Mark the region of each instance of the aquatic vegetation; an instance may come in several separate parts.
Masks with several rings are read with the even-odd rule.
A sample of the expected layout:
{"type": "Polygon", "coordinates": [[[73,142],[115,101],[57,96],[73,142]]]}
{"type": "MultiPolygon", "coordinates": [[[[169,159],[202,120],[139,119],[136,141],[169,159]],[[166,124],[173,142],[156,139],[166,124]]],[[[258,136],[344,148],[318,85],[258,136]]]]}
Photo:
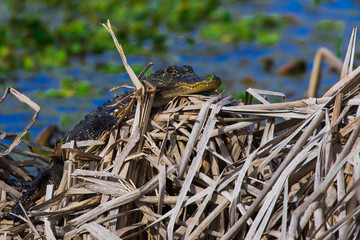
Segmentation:
{"type": "Polygon", "coordinates": [[[63,126],[69,126],[73,125],[75,121],[79,118],[80,120],[80,117],[76,118],[77,117],[72,117],[68,115],[65,115],[61,117],[60,120],[60,125],[63,126]]]}
{"type": "Polygon", "coordinates": [[[317,30],[322,31],[330,31],[343,30],[344,26],[344,22],[340,21],[335,21],[325,20],[321,20],[317,25],[317,30]]]}
{"type": "Polygon", "coordinates": [[[156,48],[157,52],[167,50],[166,40],[169,32],[189,31],[195,28],[201,21],[205,21],[207,16],[219,6],[219,0],[191,1],[184,0],[170,1],[161,0],[149,2],[144,0],[136,1],[125,0],[120,3],[112,0],[81,2],[65,1],[58,2],[49,0],[38,0],[23,2],[4,0],[2,6],[10,13],[9,17],[0,27],[0,73],[16,69],[35,70],[40,68],[55,68],[68,64],[70,56],[83,55],[90,53],[100,53],[106,50],[113,49],[113,43],[109,39],[109,34],[98,24],[110,18],[116,27],[116,34],[128,52],[146,54],[146,48],[156,48]]]}
{"type": "MultiPolygon", "coordinates": [[[[231,15],[221,4],[219,0],[190,1],[186,0],[166,1],[167,0],[150,1],[140,0],[135,2],[130,0],[118,1],[113,0],[78,2],[68,1],[37,0],[22,2],[4,0],[3,5],[10,13],[9,17],[0,27],[0,74],[20,68],[29,71],[44,68],[56,68],[67,65],[71,56],[83,56],[89,53],[97,54],[114,49],[113,43],[109,39],[108,33],[98,24],[110,18],[115,26],[115,32],[119,40],[129,53],[145,55],[150,53],[154,54],[153,48],[158,55],[170,48],[168,35],[174,32],[190,32],[200,29],[200,38],[225,42],[254,41],[261,45],[272,45],[277,43],[281,37],[281,30],[287,25],[286,17],[277,16],[257,15],[232,19],[231,15]]],[[[116,73],[118,72],[110,66],[100,66],[101,71],[116,73]]],[[[192,36],[186,37],[188,43],[196,41],[192,36]]]]}
{"type": "Polygon", "coordinates": [[[321,32],[323,33],[322,36],[322,41],[334,45],[336,48],[336,56],[341,57],[342,38],[345,25],[345,23],[341,21],[322,20],[317,24],[316,29],[321,32]]]}
{"type": "Polygon", "coordinates": [[[236,92],[234,95],[234,99],[239,100],[241,99],[244,103],[246,95],[246,93],[245,92],[236,92]]]}
{"type": "Polygon", "coordinates": [[[43,92],[38,92],[38,95],[42,97],[62,98],[67,97],[83,97],[88,96],[90,95],[95,96],[100,94],[99,90],[97,90],[93,87],[91,85],[88,81],[78,81],[69,77],[64,77],[60,79],[61,87],[58,89],[48,89],[47,91],[43,92]]]}
{"type": "Polygon", "coordinates": [[[110,63],[101,63],[97,64],[96,69],[98,71],[101,73],[119,74],[120,73],[125,72],[125,68],[122,66],[121,65],[109,62],[110,63]]]}
{"type": "Polygon", "coordinates": [[[290,23],[289,18],[277,15],[268,15],[258,14],[253,16],[241,18],[234,20],[224,12],[223,14],[218,14],[218,16],[214,18],[214,20],[203,26],[200,31],[200,35],[204,38],[214,40],[218,40],[227,43],[241,41],[250,42],[254,41],[261,45],[273,45],[279,42],[281,34],[282,29],[290,23]]]}

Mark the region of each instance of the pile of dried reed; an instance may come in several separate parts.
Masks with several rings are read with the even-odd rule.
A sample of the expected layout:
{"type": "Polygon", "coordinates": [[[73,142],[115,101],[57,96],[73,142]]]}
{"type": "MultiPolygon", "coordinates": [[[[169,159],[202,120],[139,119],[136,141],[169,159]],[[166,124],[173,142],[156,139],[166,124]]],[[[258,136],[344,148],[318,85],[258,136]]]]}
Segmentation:
{"type": "MultiPolygon", "coordinates": [[[[261,95],[285,97],[280,93],[247,89],[247,100],[257,99],[261,104],[245,104],[221,95],[210,96],[192,95],[176,98],[164,108],[151,111],[154,93],[138,91],[133,94],[133,105],[129,108],[123,121],[95,142],[76,143],[72,142],[62,146],[66,154],[65,171],[61,184],[53,195],[50,190],[47,199],[31,209],[30,214],[36,217],[19,225],[3,225],[0,231],[8,237],[45,235],[48,239],[63,238],[85,238],[90,235],[97,239],[198,239],[275,239],[322,239],[331,236],[341,239],[357,239],[360,231],[359,216],[360,191],[359,187],[360,169],[359,145],[360,119],[360,67],[352,71],[351,67],[344,69],[342,79],[321,98],[277,103],[270,103],[261,95]],[[82,144],[92,145],[85,150],[77,148],[82,144]]],[[[14,189],[1,183],[2,190],[16,199],[20,196],[14,189]]],[[[11,162],[19,170],[28,164],[11,162]]],[[[13,154],[31,153],[14,149],[13,154]]]]}

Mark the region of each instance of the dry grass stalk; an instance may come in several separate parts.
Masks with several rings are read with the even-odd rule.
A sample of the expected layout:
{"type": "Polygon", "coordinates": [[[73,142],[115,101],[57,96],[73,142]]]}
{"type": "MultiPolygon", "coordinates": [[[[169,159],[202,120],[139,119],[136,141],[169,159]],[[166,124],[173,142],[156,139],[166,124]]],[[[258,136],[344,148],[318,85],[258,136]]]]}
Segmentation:
{"type": "Polygon", "coordinates": [[[14,148],[16,146],[19,144],[22,138],[27,132],[29,129],[35,122],[39,113],[40,109],[38,105],[25,95],[19,92],[15,89],[10,87],[8,87],[4,93],[3,97],[0,100],[0,104],[1,104],[9,93],[13,94],[18,100],[26,104],[30,107],[35,111],[35,113],[31,121],[24,129],[21,134],[17,135],[12,144],[8,147],[4,153],[0,153],[0,157],[3,157],[9,154],[14,148]]]}

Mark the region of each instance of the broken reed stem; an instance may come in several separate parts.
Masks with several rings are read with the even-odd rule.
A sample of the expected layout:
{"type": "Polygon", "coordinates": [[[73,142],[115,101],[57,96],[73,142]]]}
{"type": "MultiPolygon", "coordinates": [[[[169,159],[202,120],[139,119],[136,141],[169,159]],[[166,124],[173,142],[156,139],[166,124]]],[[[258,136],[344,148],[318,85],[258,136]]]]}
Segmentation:
{"type": "Polygon", "coordinates": [[[289,239],[295,239],[296,232],[299,218],[302,212],[304,212],[308,206],[318,198],[321,194],[325,193],[329,185],[333,180],[335,176],[348,159],[344,157],[346,157],[350,152],[353,147],[355,142],[358,138],[360,133],[360,125],[357,125],[353,131],[344,148],[338,157],[332,169],[318,188],[318,191],[312,193],[303,204],[300,205],[293,213],[290,224],[289,231],[289,239]]]}
{"type": "Polygon", "coordinates": [[[188,141],[180,163],[179,172],[179,176],[177,176],[181,179],[182,178],[185,171],[185,167],[186,167],[189,160],[190,155],[195,145],[197,137],[198,137],[205,120],[207,116],[207,111],[208,113],[211,103],[212,103],[218,99],[218,97],[214,97],[207,101],[203,107],[201,109],[199,113],[198,118],[195,123],[188,141]]]}
{"type": "Polygon", "coordinates": [[[1,104],[9,93],[10,93],[16,97],[19,101],[25,103],[35,111],[35,113],[32,119],[29,124],[25,127],[21,134],[17,135],[11,144],[6,150],[4,153],[0,153],[0,157],[3,157],[9,154],[20,142],[23,137],[28,131],[35,122],[37,118],[40,111],[40,106],[38,105],[25,95],[21,93],[15,89],[10,87],[8,87],[5,91],[3,96],[0,100],[0,104],[1,104]]]}
{"type": "Polygon", "coordinates": [[[114,42],[117,49],[120,54],[122,60],[126,70],[131,79],[137,90],[141,90],[143,96],[145,93],[145,89],[128,63],[122,47],[120,43],[118,41],[112,29],[111,24],[109,18],[106,25],[102,23],[102,26],[110,33],[112,37],[114,42]]]}
{"type": "Polygon", "coordinates": [[[306,143],[308,138],[313,132],[316,127],[320,124],[322,120],[324,115],[324,111],[319,110],[313,118],[306,130],[303,133],[300,138],[296,143],[277,170],[270,179],[267,183],[260,196],[258,196],[254,202],[250,206],[247,210],[246,214],[241,217],[224,235],[221,239],[224,240],[233,238],[236,234],[242,228],[245,223],[251,216],[257,208],[258,206],[265,197],[275,183],[282,172],[290,162],[293,158],[301,149],[306,143]]]}

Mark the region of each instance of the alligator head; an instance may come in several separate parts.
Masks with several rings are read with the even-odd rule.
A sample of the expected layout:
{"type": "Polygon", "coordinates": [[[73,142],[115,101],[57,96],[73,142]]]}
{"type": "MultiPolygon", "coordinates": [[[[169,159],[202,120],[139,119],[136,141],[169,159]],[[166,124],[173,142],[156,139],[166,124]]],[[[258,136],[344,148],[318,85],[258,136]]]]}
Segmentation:
{"type": "Polygon", "coordinates": [[[180,95],[190,94],[216,90],[220,86],[221,82],[220,78],[214,75],[200,76],[196,74],[191,66],[185,65],[181,67],[175,66],[170,66],[163,70],[159,70],[152,74],[147,75],[144,80],[157,87],[156,96],[157,99],[166,100],[170,100],[170,99],[180,95]]]}

